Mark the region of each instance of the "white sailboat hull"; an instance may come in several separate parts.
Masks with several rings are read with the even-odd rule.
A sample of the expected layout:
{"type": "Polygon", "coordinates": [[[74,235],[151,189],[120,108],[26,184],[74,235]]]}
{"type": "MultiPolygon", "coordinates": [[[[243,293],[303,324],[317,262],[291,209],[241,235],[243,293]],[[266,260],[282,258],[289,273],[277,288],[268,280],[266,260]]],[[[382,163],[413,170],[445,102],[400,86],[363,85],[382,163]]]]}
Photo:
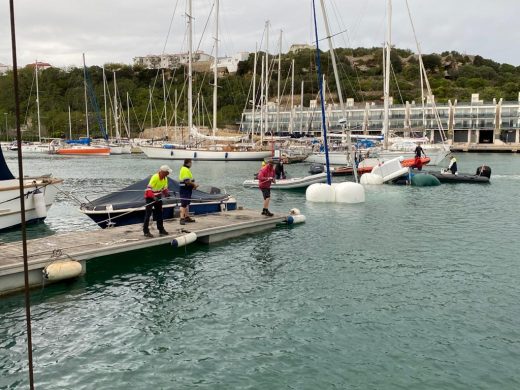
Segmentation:
{"type": "Polygon", "coordinates": [[[199,149],[168,149],[160,147],[151,147],[141,146],[141,148],[148,158],[157,159],[161,159],[180,160],[189,159],[201,161],[260,161],[267,157],[271,156],[271,151],[218,151],[199,149]]]}
{"type": "MultiPolygon", "coordinates": [[[[18,179],[0,181],[0,230],[16,226],[21,224],[21,212],[19,194],[19,183],[18,179]]],[[[45,203],[47,211],[52,205],[59,189],[54,185],[61,183],[59,179],[40,178],[38,179],[25,180],[24,185],[25,203],[26,221],[29,222],[46,218],[38,215],[32,193],[37,187],[44,195],[45,203]]]]}
{"type": "MultiPolygon", "coordinates": [[[[438,165],[446,158],[450,151],[439,148],[440,149],[425,149],[425,153],[430,159],[429,165],[434,166],[438,165]]],[[[378,153],[380,159],[388,160],[396,158],[401,156],[405,159],[415,158],[415,151],[383,151],[378,153]]]]}
{"type": "MultiPolygon", "coordinates": [[[[345,166],[349,164],[347,157],[346,152],[329,152],[329,165],[338,165],[345,166]]],[[[305,160],[305,162],[315,163],[322,164],[326,164],[326,160],[325,153],[311,153],[305,160]]]]}

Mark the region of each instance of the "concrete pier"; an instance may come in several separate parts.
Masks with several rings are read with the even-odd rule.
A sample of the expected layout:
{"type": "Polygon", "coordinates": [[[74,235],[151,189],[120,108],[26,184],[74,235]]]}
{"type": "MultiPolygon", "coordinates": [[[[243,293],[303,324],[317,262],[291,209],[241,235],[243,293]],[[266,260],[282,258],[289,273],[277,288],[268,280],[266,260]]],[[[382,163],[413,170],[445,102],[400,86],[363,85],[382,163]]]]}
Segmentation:
{"type": "MultiPolygon", "coordinates": [[[[170,245],[173,240],[193,231],[197,237],[197,242],[208,244],[273,228],[286,221],[286,217],[281,215],[270,217],[261,216],[259,211],[247,210],[237,210],[220,213],[197,216],[195,223],[180,225],[178,219],[164,222],[165,228],[171,235],[161,237],[156,233],[154,238],[147,238],[143,236],[142,228],[140,224],[83,232],[62,233],[42,238],[28,240],[29,281],[32,288],[47,283],[42,272],[45,267],[55,262],[69,259],[73,259],[80,262],[85,273],[87,260],[118,253],[127,252],[163,245],[170,245]]],[[[24,285],[22,242],[17,242],[0,244],[0,250],[2,254],[0,261],[0,296],[22,290],[24,285]]]]}

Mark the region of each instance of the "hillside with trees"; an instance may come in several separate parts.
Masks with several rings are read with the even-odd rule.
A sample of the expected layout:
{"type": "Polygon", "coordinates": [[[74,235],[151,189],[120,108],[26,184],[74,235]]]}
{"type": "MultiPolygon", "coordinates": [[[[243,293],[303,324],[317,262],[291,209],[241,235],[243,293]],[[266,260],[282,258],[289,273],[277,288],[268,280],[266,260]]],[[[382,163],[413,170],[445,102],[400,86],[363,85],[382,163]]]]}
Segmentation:
{"type": "MultiPolygon", "coordinates": [[[[454,51],[424,55],[423,60],[434,94],[439,102],[450,100],[469,101],[472,93],[479,93],[481,99],[488,101],[494,98],[509,101],[517,101],[520,88],[520,67],[496,62],[479,56],[469,56],[454,51]]],[[[45,136],[62,137],[69,134],[68,109],[70,105],[72,121],[72,133],[74,137],[85,135],[85,123],[83,73],[83,68],[48,68],[39,72],[40,107],[43,132],[45,136]]],[[[164,106],[162,72],[121,64],[107,64],[105,67],[109,89],[108,93],[113,100],[113,72],[116,72],[121,108],[125,114],[127,109],[126,96],[128,91],[131,102],[130,124],[132,136],[137,136],[145,128],[164,125],[164,106]],[[153,117],[150,119],[150,99],[153,103],[153,117]]],[[[351,97],[358,103],[381,101],[383,85],[382,48],[367,48],[345,49],[339,48],[336,52],[344,96],[351,97]]],[[[218,116],[219,127],[236,127],[247,102],[252,100],[251,91],[255,56],[251,54],[248,60],[240,63],[236,74],[225,74],[219,79],[218,116]]],[[[282,82],[282,105],[289,104],[291,64],[293,59],[295,63],[295,102],[299,105],[301,82],[304,86],[303,97],[305,105],[317,98],[318,90],[316,75],[315,53],[311,49],[295,53],[287,53],[282,56],[281,76],[282,82]]],[[[420,101],[421,96],[418,59],[410,50],[392,49],[391,93],[395,104],[410,101],[420,101]]],[[[166,87],[168,91],[167,108],[169,126],[173,125],[175,111],[178,126],[187,125],[186,71],[182,68],[175,70],[165,70],[166,87]],[[174,105],[177,90],[177,111],[174,105]]],[[[20,84],[22,121],[25,125],[24,139],[32,139],[37,133],[34,69],[29,66],[20,70],[20,84]]],[[[194,74],[194,123],[209,126],[212,110],[212,74],[208,72],[194,74]]],[[[3,120],[0,124],[1,134],[5,134],[5,116],[10,129],[14,127],[14,103],[12,81],[12,72],[0,77],[0,115],[3,120]]],[[[88,67],[89,78],[100,109],[100,115],[104,118],[102,69],[96,66],[88,67]]],[[[322,55],[323,71],[327,81],[327,101],[335,100],[336,91],[329,54],[325,51],[322,55]]],[[[272,68],[269,95],[270,101],[276,101],[278,71],[277,56],[270,56],[272,68]]],[[[91,107],[89,115],[92,136],[101,136],[100,128],[91,107]]],[[[112,133],[114,125],[109,104],[107,130],[112,133]]],[[[261,69],[260,62],[257,67],[257,93],[261,69]]],[[[264,54],[258,53],[259,61],[264,54]]]]}

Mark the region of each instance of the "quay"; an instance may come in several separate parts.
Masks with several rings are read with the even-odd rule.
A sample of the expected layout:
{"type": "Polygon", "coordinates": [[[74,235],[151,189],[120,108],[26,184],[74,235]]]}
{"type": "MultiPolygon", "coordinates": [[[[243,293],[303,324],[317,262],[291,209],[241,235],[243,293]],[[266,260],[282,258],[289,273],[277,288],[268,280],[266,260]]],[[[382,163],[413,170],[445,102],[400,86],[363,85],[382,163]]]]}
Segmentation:
{"type": "MultiPolygon", "coordinates": [[[[178,219],[164,221],[165,229],[170,233],[167,237],[154,234],[154,238],[147,238],[143,236],[142,225],[138,224],[90,231],[82,231],[67,233],[60,233],[46,237],[28,240],[27,244],[30,286],[35,287],[50,283],[45,278],[43,272],[47,266],[69,260],[74,260],[81,265],[81,274],[86,273],[86,260],[102,257],[106,257],[106,261],[110,261],[109,255],[164,245],[181,246],[191,242],[185,239],[187,235],[199,242],[208,244],[273,228],[292,219],[276,213],[273,217],[262,216],[257,210],[237,209],[239,210],[197,216],[196,222],[180,226],[178,219]]],[[[22,290],[24,285],[22,242],[0,243],[0,250],[2,254],[0,261],[0,296],[22,290]]]]}
{"type": "Polygon", "coordinates": [[[454,144],[450,146],[450,150],[454,152],[473,152],[502,153],[517,153],[520,149],[520,144],[454,144]]]}

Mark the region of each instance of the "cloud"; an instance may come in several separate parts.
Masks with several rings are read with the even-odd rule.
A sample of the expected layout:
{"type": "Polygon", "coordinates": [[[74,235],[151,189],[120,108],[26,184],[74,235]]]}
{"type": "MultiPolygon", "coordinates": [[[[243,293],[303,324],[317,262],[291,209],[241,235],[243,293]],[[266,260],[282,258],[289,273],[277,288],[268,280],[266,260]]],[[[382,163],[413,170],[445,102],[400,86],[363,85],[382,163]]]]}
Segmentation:
{"type": "MultiPolygon", "coordinates": [[[[48,0],[44,1],[16,0],[15,5],[19,64],[25,64],[38,59],[60,66],[81,65],[81,53],[86,52],[88,65],[112,62],[132,63],[132,57],[154,53],[161,53],[164,48],[171,17],[176,6],[172,27],[166,47],[166,52],[178,52],[186,49],[186,33],[185,0],[150,0],[146,2],[115,0],[48,0]]],[[[419,38],[424,52],[437,52],[455,50],[469,54],[478,54],[497,61],[520,65],[520,53],[510,44],[520,39],[516,18],[520,11],[520,3],[516,0],[502,0],[498,2],[483,0],[438,0],[434,2],[422,0],[409,0],[419,38]]],[[[270,48],[272,52],[277,52],[279,29],[284,30],[283,45],[284,51],[293,43],[308,43],[313,41],[311,2],[307,0],[221,0],[221,51],[221,55],[244,51],[253,51],[256,43],[261,43],[265,20],[271,20],[270,48]]],[[[380,46],[384,39],[385,27],[385,0],[326,0],[331,28],[334,33],[344,32],[335,37],[336,46],[380,46]]],[[[201,48],[210,53],[213,47],[213,21],[209,14],[214,0],[193,0],[194,44],[198,44],[205,24],[208,28],[201,41],[201,48]]],[[[393,43],[398,47],[416,49],[404,0],[393,0],[393,43]]],[[[0,62],[10,64],[11,56],[8,2],[1,2],[0,9],[0,62]]],[[[325,36],[319,11],[320,36],[325,36]]]]}

